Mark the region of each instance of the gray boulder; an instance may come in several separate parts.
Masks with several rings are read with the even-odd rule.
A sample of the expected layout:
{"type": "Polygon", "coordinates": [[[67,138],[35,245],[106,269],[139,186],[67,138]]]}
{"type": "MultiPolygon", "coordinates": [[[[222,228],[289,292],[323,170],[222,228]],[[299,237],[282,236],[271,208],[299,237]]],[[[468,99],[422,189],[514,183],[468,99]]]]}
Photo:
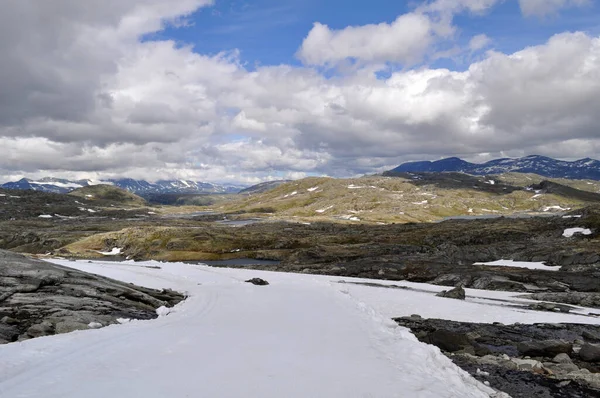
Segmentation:
{"type": "Polygon", "coordinates": [[[436,295],[436,296],[441,297],[465,300],[466,296],[466,295],[465,291],[462,286],[458,286],[448,291],[443,291],[437,294],[436,295]]]}
{"type": "Polygon", "coordinates": [[[558,354],[564,353],[569,355],[573,350],[573,344],[560,340],[542,340],[538,341],[527,341],[518,343],[517,348],[520,354],[524,356],[549,357],[553,358],[558,354]]]}
{"type": "Polygon", "coordinates": [[[600,362],[600,346],[586,343],[581,348],[579,352],[579,357],[583,360],[589,362],[600,362]]]}

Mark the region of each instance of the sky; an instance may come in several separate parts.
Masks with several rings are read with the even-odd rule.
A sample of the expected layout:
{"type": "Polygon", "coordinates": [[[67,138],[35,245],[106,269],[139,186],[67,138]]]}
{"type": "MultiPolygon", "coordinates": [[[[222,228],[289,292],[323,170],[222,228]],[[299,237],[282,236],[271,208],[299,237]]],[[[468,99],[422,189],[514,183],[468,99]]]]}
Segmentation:
{"type": "Polygon", "coordinates": [[[600,157],[600,4],[593,0],[414,0],[408,1],[276,0],[85,0],[2,0],[0,19],[0,182],[23,177],[108,178],[175,179],[248,184],[274,179],[323,175],[345,177],[381,172],[404,162],[456,156],[475,162],[536,154],[569,160],[600,157]]]}

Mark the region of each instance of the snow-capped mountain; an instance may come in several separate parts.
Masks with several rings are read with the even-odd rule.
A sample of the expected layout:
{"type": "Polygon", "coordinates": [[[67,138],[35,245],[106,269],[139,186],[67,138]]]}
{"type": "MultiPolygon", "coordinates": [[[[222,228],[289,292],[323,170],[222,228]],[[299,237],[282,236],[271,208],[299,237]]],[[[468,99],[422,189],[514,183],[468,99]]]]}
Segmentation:
{"type": "Polygon", "coordinates": [[[125,179],[109,180],[110,183],[121,188],[140,195],[146,194],[167,193],[188,193],[192,194],[207,193],[236,193],[245,187],[230,185],[223,185],[187,180],[163,180],[152,183],[142,180],[137,180],[126,178],[125,179]]]}
{"type": "Polygon", "coordinates": [[[547,157],[536,155],[531,155],[526,157],[514,159],[506,158],[493,160],[482,164],[474,164],[455,157],[434,161],[425,161],[405,163],[390,171],[395,172],[462,172],[474,175],[500,174],[508,172],[533,173],[547,177],[554,178],[585,179],[600,180],[600,161],[588,158],[578,160],[573,162],[557,160],[547,157]]]}
{"type": "Polygon", "coordinates": [[[103,184],[108,184],[113,185],[139,195],[149,194],[180,193],[198,194],[211,193],[236,193],[245,187],[237,186],[215,184],[185,180],[164,180],[153,183],[143,180],[138,180],[127,178],[101,181],[83,180],[70,180],[47,177],[46,178],[35,180],[24,178],[18,181],[6,183],[0,186],[1,188],[31,190],[56,193],[66,193],[78,188],[92,185],[103,184]]]}
{"type": "Polygon", "coordinates": [[[101,182],[89,180],[77,180],[73,181],[59,178],[46,177],[38,180],[35,180],[24,178],[15,182],[9,182],[0,186],[1,188],[10,189],[32,190],[55,193],[66,193],[81,187],[100,184],[101,182]]]}

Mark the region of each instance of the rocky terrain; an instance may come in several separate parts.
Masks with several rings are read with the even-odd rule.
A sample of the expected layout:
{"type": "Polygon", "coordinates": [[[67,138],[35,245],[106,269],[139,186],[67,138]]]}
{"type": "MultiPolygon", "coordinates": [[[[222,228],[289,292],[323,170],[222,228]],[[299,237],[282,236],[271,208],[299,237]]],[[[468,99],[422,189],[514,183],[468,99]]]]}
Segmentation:
{"type": "Polygon", "coordinates": [[[179,293],[169,290],[158,291],[139,287],[33,259],[7,251],[0,250],[0,344],[43,336],[101,327],[131,319],[151,319],[157,317],[157,309],[164,306],[169,308],[185,298],[179,293]]]}
{"type": "MultiPolygon", "coordinates": [[[[201,262],[206,261],[238,260],[256,269],[430,283],[449,287],[443,297],[464,298],[462,287],[520,292],[522,297],[538,301],[528,304],[527,310],[569,312],[577,305],[599,309],[583,316],[600,316],[600,198],[595,185],[584,182],[549,181],[527,175],[486,176],[413,174],[396,177],[373,177],[353,180],[313,179],[284,183],[269,191],[250,194],[209,207],[150,208],[142,201],[104,187],[91,187],[65,196],[36,192],[0,191],[0,248],[19,252],[79,259],[96,258],[201,262]],[[481,264],[502,259],[543,263],[538,270],[481,264]],[[440,222],[413,222],[431,217],[440,222]]],[[[423,341],[439,346],[464,370],[517,398],[535,391],[537,397],[597,397],[600,386],[594,354],[600,333],[596,327],[579,325],[478,325],[412,318],[395,320],[410,329],[423,341]]],[[[141,289],[1,252],[11,266],[1,267],[0,338],[5,342],[117,322],[118,318],[148,318],[156,316],[156,307],[174,304],[183,297],[176,293],[141,289]]]]}
{"type": "MultiPolygon", "coordinates": [[[[122,256],[142,260],[150,259],[180,261],[224,260],[244,258],[279,261],[259,267],[272,270],[411,281],[494,290],[499,289],[534,294],[533,298],[598,307],[600,290],[599,278],[600,252],[598,238],[600,227],[600,208],[590,207],[566,216],[523,218],[500,218],[489,220],[451,220],[438,223],[380,225],[329,223],[314,223],[307,225],[301,223],[265,222],[236,227],[208,221],[178,220],[155,227],[149,219],[139,225],[112,231],[92,234],[65,246],[53,248],[54,254],[81,258],[102,257],[98,252],[121,248],[122,256]],[[549,270],[542,270],[475,264],[499,259],[544,262],[549,270]],[[576,234],[571,237],[563,236],[565,230],[579,227],[589,229],[589,235],[576,234]],[[562,267],[558,271],[550,267],[562,267]]],[[[50,228],[45,233],[51,235],[54,229],[50,228]]]]}
{"type": "Polygon", "coordinates": [[[489,383],[492,387],[507,393],[514,398],[527,398],[531,397],[550,398],[600,397],[600,326],[573,324],[542,324],[526,325],[480,324],[434,319],[424,319],[417,315],[409,317],[395,318],[398,324],[410,329],[420,341],[437,346],[459,366],[481,381],[489,383]]]}

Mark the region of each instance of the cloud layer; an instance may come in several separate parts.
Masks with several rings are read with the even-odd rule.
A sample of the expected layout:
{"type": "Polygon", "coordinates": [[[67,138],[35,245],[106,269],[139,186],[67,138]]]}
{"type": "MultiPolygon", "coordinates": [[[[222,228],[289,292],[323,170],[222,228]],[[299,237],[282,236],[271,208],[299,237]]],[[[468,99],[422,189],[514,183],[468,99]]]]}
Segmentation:
{"type": "MultiPolygon", "coordinates": [[[[431,1],[389,24],[359,26],[336,30],[316,22],[297,52],[305,67],[282,65],[246,69],[236,52],[207,56],[172,41],[144,41],[143,36],[178,22],[200,7],[211,5],[209,0],[66,1],[37,2],[10,0],[0,15],[0,149],[0,173],[6,179],[22,174],[106,177],[125,176],[152,179],[175,177],[214,181],[257,182],[266,178],[299,177],[310,174],[349,175],[378,171],[406,160],[456,155],[471,158],[538,153],[564,158],[595,156],[600,148],[600,114],[600,38],[581,33],[559,33],[541,45],[510,54],[490,51],[462,72],[430,68],[420,63],[435,51],[437,42],[451,40],[455,30],[452,19],[457,12],[487,13],[497,0],[431,1]],[[399,65],[383,79],[378,75],[384,65],[399,65]],[[322,68],[338,68],[332,76],[322,68]],[[350,61],[352,68],[340,67],[350,61]]],[[[537,1],[520,0],[525,15],[545,15],[567,5],[581,5],[583,1],[554,0],[552,8],[542,8],[537,1]]],[[[465,52],[479,51],[494,43],[486,35],[474,36],[465,52]]]]}

